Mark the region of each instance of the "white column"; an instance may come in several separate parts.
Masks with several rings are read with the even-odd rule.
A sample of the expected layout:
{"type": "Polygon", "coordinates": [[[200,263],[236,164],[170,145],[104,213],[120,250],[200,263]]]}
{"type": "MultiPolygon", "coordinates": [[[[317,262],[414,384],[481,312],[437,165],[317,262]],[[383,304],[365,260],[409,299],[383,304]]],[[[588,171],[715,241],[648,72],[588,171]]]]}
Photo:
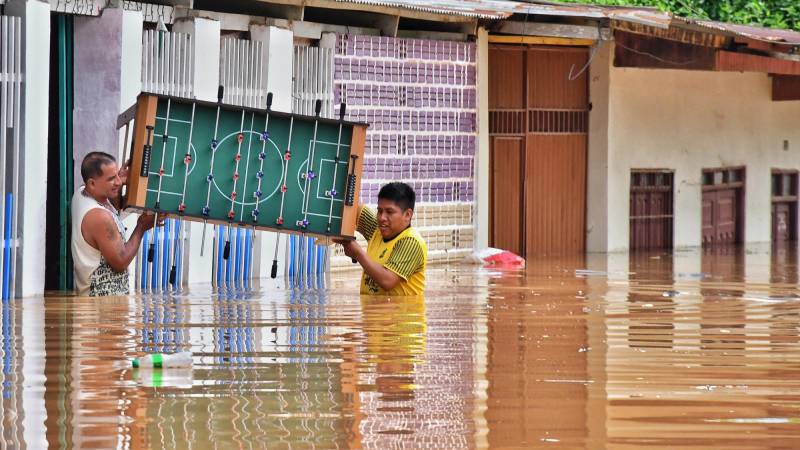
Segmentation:
{"type": "MultiPolygon", "coordinates": [[[[251,40],[262,42],[263,55],[262,60],[264,67],[263,90],[273,93],[272,110],[291,112],[292,106],[292,82],[294,46],[292,31],[270,26],[258,25],[250,25],[250,32],[251,40]]],[[[280,244],[278,248],[278,276],[274,282],[269,278],[276,247],[277,233],[269,232],[259,232],[260,236],[254,249],[254,255],[260,255],[259,274],[254,273],[254,277],[262,277],[262,287],[278,287],[283,285],[283,278],[287,235],[280,235],[280,244]]]]}
{"type": "Polygon", "coordinates": [[[186,33],[191,35],[195,62],[192,76],[194,97],[199,100],[216,102],[219,83],[219,70],[221,30],[219,21],[203,18],[183,18],[176,21],[173,27],[173,32],[186,33]]]}
{"type": "MultiPolygon", "coordinates": [[[[142,63],[143,14],[138,11],[120,10],[121,12],[120,53],[120,76],[119,109],[118,114],[135,104],[138,96],[142,89],[141,77],[142,63]]],[[[117,131],[117,139],[118,159],[122,165],[124,159],[130,158],[129,149],[125,147],[125,133],[124,128],[117,131]]],[[[135,228],[138,215],[132,214],[122,220],[130,233],[135,228]]],[[[131,265],[129,271],[131,275],[129,279],[131,293],[135,291],[135,268],[138,261],[138,256],[131,265]]],[[[133,138],[132,122],[129,131],[129,140],[127,144],[130,148],[130,142],[133,138]]]]}
{"type": "Polygon", "coordinates": [[[291,112],[292,104],[291,94],[292,90],[293,56],[294,50],[293,31],[272,26],[258,25],[251,25],[250,29],[251,41],[262,41],[264,54],[262,59],[264,67],[263,87],[268,92],[273,92],[273,99],[272,110],[291,112]]]}
{"type": "MultiPolygon", "coordinates": [[[[195,62],[192,76],[194,97],[199,100],[216,102],[219,82],[220,41],[221,37],[219,21],[202,18],[187,18],[176,21],[172,31],[190,34],[193,48],[195,62]]],[[[214,226],[209,224],[205,228],[205,247],[201,258],[201,248],[203,229],[203,223],[184,221],[187,234],[185,279],[187,284],[204,283],[210,283],[212,276],[212,248],[214,226]]]]}
{"type": "Polygon", "coordinates": [[[592,106],[589,116],[587,167],[586,214],[586,251],[591,252],[604,252],[608,250],[608,218],[609,132],[610,96],[609,92],[611,55],[610,49],[611,43],[600,43],[601,47],[593,60],[589,72],[591,74],[589,90],[590,102],[592,106]]]}
{"type": "Polygon", "coordinates": [[[474,223],[475,229],[474,248],[488,247],[489,243],[490,189],[490,147],[489,124],[489,54],[488,31],[482,27],[478,29],[477,42],[477,77],[478,145],[475,158],[475,194],[474,223]]]}
{"type": "Polygon", "coordinates": [[[32,0],[10,0],[5,7],[6,14],[22,17],[22,63],[25,76],[21,108],[22,120],[19,182],[20,190],[16,207],[18,214],[17,227],[20,245],[17,257],[17,273],[15,277],[15,294],[22,297],[41,295],[44,291],[45,267],[45,255],[46,201],[47,183],[45,175],[48,145],[48,101],[49,91],[50,11],[49,3],[32,0]]]}

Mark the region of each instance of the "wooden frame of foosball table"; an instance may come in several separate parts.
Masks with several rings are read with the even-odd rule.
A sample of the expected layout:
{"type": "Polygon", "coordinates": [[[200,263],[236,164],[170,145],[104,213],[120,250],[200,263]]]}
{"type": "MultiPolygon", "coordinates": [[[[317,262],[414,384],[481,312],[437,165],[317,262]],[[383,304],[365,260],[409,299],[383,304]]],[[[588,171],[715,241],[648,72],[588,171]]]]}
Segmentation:
{"type": "Polygon", "coordinates": [[[207,222],[222,225],[232,225],[290,234],[310,236],[325,239],[335,238],[354,239],[359,211],[361,182],[363,165],[364,149],[368,124],[279,112],[270,110],[270,116],[325,122],[338,125],[342,123],[352,127],[352,136],[349,144],[350,154],[359,157],[352,161],[352,170],[356,175],[352,205],[343,204],[339,234],[324,234],[308,231],[303,231],[277,225],[269,226],[182,213],[178,211],[158,210],[146,206],[147,187],[149,176],[141,176],[145,144],[148,144],[147,126],[155,128],[157,106],[159,98],[169,98],[176,102],[189,103],[217,108],[218,106],[249,112],[264,113],[266,110],[201,101],[170,97],[146,93],[141,93],[138,98],[136,105],[128,110],[127,119],[135,119],[130,157],[131,165],[128,172],[127,189],[123,203],[125,209],[156,212],[160,215],[198,222],[207,222]]]}

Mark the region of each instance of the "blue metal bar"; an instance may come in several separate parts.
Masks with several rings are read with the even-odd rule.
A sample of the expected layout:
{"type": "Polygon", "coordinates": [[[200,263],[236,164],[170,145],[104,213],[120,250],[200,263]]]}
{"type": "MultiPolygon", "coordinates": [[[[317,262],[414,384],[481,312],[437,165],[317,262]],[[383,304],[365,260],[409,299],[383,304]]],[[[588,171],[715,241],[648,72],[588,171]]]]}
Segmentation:
{"type": "Polygon", "coordinates": [[[239,282],[241,278],[242,254],[242,249],[241,228],[237,227],[236,228],[235,243],[236,241],[235,255],[233,255],[233,265],[234,281],[233,285],[238,288],[240,287],[239,282]]]}
{"type": "Polygon", "coordinates": [[[223,258],[224,243],[222,237],[225,235],[226,231],[224,226],[218,226],[217,229],[218,235],[217,233],[218,238],[216,239],[217,253],[217,265],[218,269],[217,274],[217,284],[218,288],[227,288],[227,283],[223,283],[226,277],[226,262],[223,258]]]}
{"type": "Polygon", "coordinates": [[[12,234],[13,194],[9,193],[6,196],[6,205],[4,231],[3,243],[4,243],[3,255],[4,263],[3,265],[2,300],[5,301],[9,299],[11,290],[10,282],[11,278],[11,260],[12,234]]]}
{"type": "Polygon", "coordinates": [[[139,259],[139,263],[141,266],[141,270],[140,289],[146,290],[148,286],[147,279],[148,281],[148,264],[146,254],[146,250],[149,244],[151,232],[149,231],[144,233],[141,249],[143,249],[140,253],[139,259]]]}
{"type": "Polygon", "coordinates": [[[173,247],[170,245],[171,239],[171,229],[174,221],[170,219],[166,219],[164,226],[162,244],[161,249],[162,249],[161,272],[161,290],[168,290],[169,259],[170,249],[173,247]]]}
{"type": "Polygon", "coordinates": [[[253,232],[250,228],[245,231],[244,258],[244,272],[245,276],[244,281],[245,288],[249,288],[250,284],[250,279],[252,263],[252,236],[253,232]]]}
{"type": "Polygon", "coordinates": [[[182,270],[184,242],[183,243],[182,233],[180,229],[175,238],[179,240],[178,245],[178,249],[177,253],[175,257],[176,273],[176,286],[182,286],[182,270]]]}
{"type": "Polygon", "coordinates": [[[11,323],[12,312],[9,302],[3,302],[2,307],[2,325],[3,347],[3,358],[2,356],[3,366],[2,371],[4,375],[3,380],[2,395],[4,399],[10,399],[13,393],[12,386],[12,381],[14,377],[10,376],[14,371],[12,345],[13,347],[13,327],[11,323]]]}
{"type": "Polygon", "coordinates": [[[153,263],[149,263],[150,267],[150,279],[147,286],[151,289],[155,289],[158,284],[157,279],[158,267],[157,263],[158,259],[159,247],[159,235],[158,228],[153,228],[152,233],[152,242],[154,249],[153,263]]]}
{"type": "Polygon", "coordinates": [[[228,260],[224,261],[225,267],[225,285],[227,289],[231,289],[232,285],[231,283],[232,269],[233,267],[231,255],[229,254],[228,260]]]}

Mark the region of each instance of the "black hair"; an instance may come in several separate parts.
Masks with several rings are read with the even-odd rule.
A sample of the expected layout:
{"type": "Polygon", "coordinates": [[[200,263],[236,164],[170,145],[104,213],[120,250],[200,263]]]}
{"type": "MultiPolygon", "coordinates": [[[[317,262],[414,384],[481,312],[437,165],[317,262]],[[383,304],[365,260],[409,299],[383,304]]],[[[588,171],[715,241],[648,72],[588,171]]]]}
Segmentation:
{"type": "Polygon", "coordinates": [[[414,210],[416,196],[414,190],[408,184],[401,182],[392,182],[383,186],[380,190],[378,195],[378,199],[382,199],[389,200],[395,203],[404,211],[408,209],[414,210]]]}
{"type": "Polygon", "coordinates": [[[103,152],[89,152],[84,158],[81,164],[81,175],[85,184],[91,178],[95,178],[102,175],[102,167],[112,163],[116,163],[116,159],[110,154],[103,152]]]}

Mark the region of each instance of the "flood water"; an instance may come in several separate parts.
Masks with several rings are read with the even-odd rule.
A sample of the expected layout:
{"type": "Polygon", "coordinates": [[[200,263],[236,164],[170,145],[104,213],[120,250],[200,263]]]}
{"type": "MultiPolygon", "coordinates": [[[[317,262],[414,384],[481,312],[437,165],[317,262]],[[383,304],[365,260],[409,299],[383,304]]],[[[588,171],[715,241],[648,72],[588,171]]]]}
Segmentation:
{"type": "Polygon", "coordinates": [[[442,448],[696,448],[800,448],[800,297],[796,251],[766,247],[633,255],[619,254],[530,261],[527,271],[488,270],[465,265],[431,266],[426,298],[359,298],[356,275],[335,274],[328,290],[290,291],[265,288],[251,292],[215,293],[201,286],[179,295],[95,299],[51,296],[9,302],[2,310],[2,448],[320,448],[442,448]],[[188,370],[131,370],[131,360],[146,352],[192,350],[195,366],[188,370]]]}

